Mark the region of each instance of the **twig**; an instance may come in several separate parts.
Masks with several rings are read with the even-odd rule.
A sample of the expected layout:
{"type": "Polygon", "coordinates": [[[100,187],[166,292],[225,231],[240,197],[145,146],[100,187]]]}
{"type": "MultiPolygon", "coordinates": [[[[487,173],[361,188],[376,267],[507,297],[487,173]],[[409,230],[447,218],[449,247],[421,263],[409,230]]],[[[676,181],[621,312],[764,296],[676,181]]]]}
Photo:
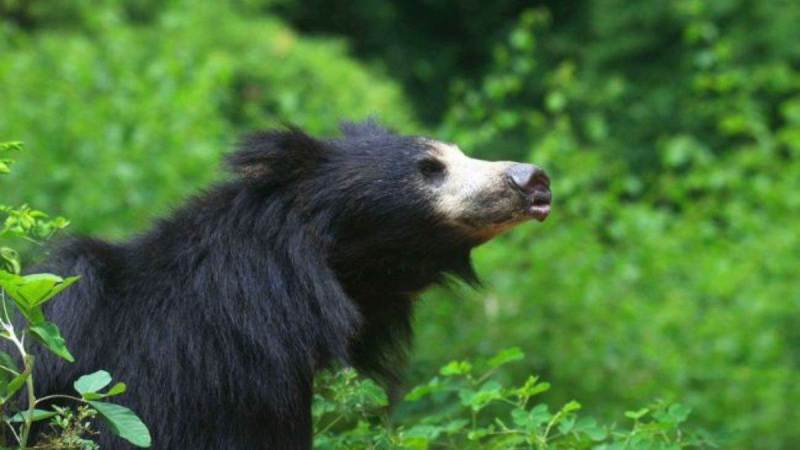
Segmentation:
{"type": "Polygon", "coordinates": [[[67,395],[57,394],[53,394],[55,395],[50,395],[43,397],[37,399],[34,403],[37,404],[50,400],[58,398],[68,399],[74,401],[84,403],[88,403],[83,399],[78,397],[67,395]]]}

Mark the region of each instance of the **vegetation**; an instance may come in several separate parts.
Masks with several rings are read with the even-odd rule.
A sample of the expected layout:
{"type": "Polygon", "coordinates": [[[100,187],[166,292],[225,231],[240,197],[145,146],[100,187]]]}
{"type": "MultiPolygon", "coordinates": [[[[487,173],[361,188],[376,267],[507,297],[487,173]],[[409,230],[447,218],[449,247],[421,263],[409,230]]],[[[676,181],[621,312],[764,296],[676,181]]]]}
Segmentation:
{"type": "MultiPolygon", "coordinates": [[[[21,265],[17,252],[9,247],[1,246],[0,259],[3,265],[0,269],[0,340],[5,341],[1,348],[14,350],[16,357],[0,349],[0,427],[0,448],[24,448],[92,450],[98,448],[91,438],[96,432],[93,427],[93,420],[97,415],[104,420],[109,430],[138,447],[150,447],[151,440],[148,430],[138,417],[128,408],[101,400],[126,392],[126,384],[118,383],[101,393],[112,381],[110,374],[102,370],[80,377],[73,385],[78,395],[52,394],[43,397],[36,394],[34,367],[37,359],[36,352],[43,348],[70,362],[75,362],[56,324],[48,321],[42,306],[77,281],[78,277],[63,278],[57,275],[45,273],[20,275],[21,265]],[[33,442],[31,433],[35,422],[49,420],[51,429],[41,433],[37,442],[33,442]],[[78,405],[76,409],[54,405],[54,401],[67,401],[78,405]],[[38,342],[41,346],[33,348],[30,340],[38,342]],[[23,390],[25,402],[19,402],[23,390]]],[[[15,237],[38,243],[69,223],[61,217],[51,219],[44,213],[24,205],[16,208],[0,204],[0,218],[4,218],[0,233],[0,237],[15,237]]],[[[20,142],[0,143],[0,172],[8,173],[13,160],[6,154],[21,149],[20,142]]]]}
{"type": "Polygon", "coordinates": [[[360,380],[351,368],[319,378],[313,411],[317,433],[315,444],[317,448],[346,449],[381,449],[392,448],[415,449],[440,448],[473,449],[519,449],[674,450],[685,448],[710,448],[714,445],[704,432],[688,431],[682,426],[691,411],[681,404],[658,401],[648,407],[625,413],[627,423],[623,425],[601,425],[592,417],[579,417],[580,403],[571,400],[553,412],[546,403],[534,403],[533,399],[550,389],[550,385],[531,375],[519,386],[505,387],[494,378],[498,371],[511,362],[523,359],[524,355],[517,347],[502,351],[477,367],[467,361],[453,361],[440,369],[439,375],[409,391],[403,401],[412,404],[426,398],[437,406],[426,408],[426,417],[412,421],[392,420],[387,413],[388,400],[385,392],[369,380],[360,380]]]}
{"type": "MultiPolygon", "coordinates": [[[[379,389],[347,372],[325,379],[316,408],[320,448],[409,447],[502,448],[505,437],[524,447],[541,445],[543,429],[564,409],[538,405],[570,405],[549,428],[559,433],[551,448],[619,448],[630,435],[667,445],[648,430],[664,426],[671,443],[680,434],[680,445],[703,444],[702,427],[725,449],[793,449],[800,438],[800,390],[798,266],[800,247],[800,37],[800,4],[778,0],[577,1],[497,2],[330,2],[282,0],[61,2],[0,0],[0,137],[24,139],[36,152],[20,159],[2,199],[11,204],[30,203],[73,219],[73,230],[117,237],[137,230],[189,192],[220,176],[216,163],[238,133],[288,120],[317,132],[334,132],[338,119],[375,115],[403,132],[423,132],[456,142],[467,152],[484,157],[531,161],[545,167],[553,178],[554,211],[547,223],[523,226],[479,249],[474,256],[485,287],[441,289],[426,296],[418,307],[414,356],[407,375],[409,395],[387,412],[379,389]],[[553,383],[525,405],[534,427],[515,409],[531,372],[553,383]],[[512,346],[529,356],[498,368],[484,381],[481,362],[512,346]],[[473,362],[471,372],[437,376],[443,390],[420,395],[437,369],[452,360],[473,362]],[[493,399],[476,412],[458,391],[483,392],[493,399]],[[606,433],[602,441],[576,427],[590,416],[606,433]],[[671,425],[690,408],[689,424],[671,425]],[[639,406],[653,403],[637,420],[639,406]]],[[[20,247],[23,258],[33,258],[37,251],[20,247]]],[[[648,448],[628,439],[628,448],[648,448]]]]}

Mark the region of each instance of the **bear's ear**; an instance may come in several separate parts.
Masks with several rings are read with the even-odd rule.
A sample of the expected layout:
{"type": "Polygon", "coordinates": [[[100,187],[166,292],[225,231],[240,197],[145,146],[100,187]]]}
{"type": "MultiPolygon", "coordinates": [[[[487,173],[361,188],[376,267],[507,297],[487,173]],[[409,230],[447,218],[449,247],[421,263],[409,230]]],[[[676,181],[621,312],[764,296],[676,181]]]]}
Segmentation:
{"type": "Polygon", "coordinates": [[[390,136],[394,133],[392,131],[380,125],[375,118],[369,118],[362,122],[352,122],[344,121],[340,123],[340,128],[345,137],[350,138],[361,138],[390,136]]]}
{"type": "Polygon", "coordinates": [[[327,155],[328,149],[325,143],[312,137],[295,127],[288,127],[284,130],[276,130],[253,133],[241,140],[236,151],[226,156],[226,162],[232,171],[248,181],[258,184],[267,184],[284,182],[300,177],[317,166],[327,155]]]}

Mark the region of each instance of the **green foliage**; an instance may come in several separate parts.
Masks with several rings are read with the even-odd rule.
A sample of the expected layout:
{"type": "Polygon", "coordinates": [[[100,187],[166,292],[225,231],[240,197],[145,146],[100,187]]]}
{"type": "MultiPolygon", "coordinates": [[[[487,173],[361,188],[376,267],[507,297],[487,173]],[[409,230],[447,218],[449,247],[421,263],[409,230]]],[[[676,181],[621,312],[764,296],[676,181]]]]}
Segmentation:
{"type": "Polygon", "coordinates": [[[34,34],[12,33],[0,34],[0,95],[3,105],[0,135],[20,136],[35,149],[48,149],[20,162],[12,180],[18,188],[5,194],[11,204],[27,201],[76,219],[75,229],[116,235],[145,225],[151,218],[199,187],[220,178],[219,155],[230,149],[238,134],[288,121],[315,132],[333,132],[341,118],[356,119],[379,113],[387,123],[406,126],[411,119],[398,87],[350,59],[343,43],[302,38],[273,18],[241,16],[221,2],[175,2],[168,7],[153,9],[154,18],[145,25],[124,22],[127,12],[124,2],[78,3],[69,8],[79,14],[77,29],[43,30],[34,34]]]}
{"type": "MultiPolygon", "coordinates": [[[[784,425],[800,421],[795,405],[800,399],[800,367],[796,357],[799,298],[797,292],[800,217],[795,213],[800,205],[800,75],[776,44],[759,52],[747,51],[752,36],[738,28],[753,11],[719,12],[706,3],[678,2],[651,14],[669,16],[676,31],[669,70],[660,62],[629,61],[621,48],[614,70],[598,66],[602,54],[590,52],[554,61],[543,46],[552,38],[547,11],[532,11],[522,16],[505,43],[497,48],[493,68],[479,85],[463,87],[440,132],[485,156],[498,157],[501,150],[546,167],[553,179],[554,212],[543,226],[523,226],[476,252],[477,266],[488,288],[480,292],[440,292],[429,297],[418,313],[418,343],[441,342],[441,346],[419,345],[415,367],[430,368],[446,357],[490,352],[502,345],[520,345],[532,356],[523,370],[545,374],[556,386],[549,395],[558,402],[580,397],[596,416],[612,418],[622,406],[653,397],[679,398],[696,411],[696,419],[723,439],[726,449],[793,449],[800,430],[784,425]]],[[[635,17],[616,17],[632,27],[635,17]]],[[[797,8],[790,8],[777,14],[797,15],[797,8]]],[[[607,35],[605,45],[623,37],[607,35]]],[[[793,35],[798,28],[774,30],[793,35]]],[[[422,416],[424,407],[407,411],[422,416]]]]}
{"type": "Polygon", "coordinates": [[[98,434],[93,425],[98,412],[87,405],[81,405],[75,410],[53,406],[57,414],[50,422],[50,430],[34,448],[58,450],[99,450],[100,448],[91,438],[98,434]]]}
{"type": "Polygon", "coordinates": [[[660,401],[640,410],[627,412],[625,425],[602,425],[590,417],[580,417],[581,404],[571,400],[555,411],[546,404],[532,401],[551,387],[532,376],[519,386],[502,385],[497,378],[498,369],[525,356],[517,348],[503,351],[485,363],[476,364],[465,361],[454,361],[441,368],[440,375],[412,389],[405,397],[404,402],[414,403],[433,398],[438,407],[426,410],[426,418],[416,422],[389,418],[386,396],[371,380],[360,380],[352,369],[326,374],[318,380],[313,413],[316,432],[315,449],[418,449],[441,448],[476,449],[517,449],[674,450],[685,448],[711,448],[712,444],[704,433],[689,429],[686,425],[690,410],[681,404],[660,401]]]}
{"type": "MultiPolygon", "coordinates": [[[[8,271],[0,268],[0,338],[6,342],[5,348],[14,348],[21,363],[5,351],[0,351],[0,422],[5,426],[0,437],[0,447],[58,449],[97,450],[97,446],[91,438],[95,433],[89,420],[98,415],[107,423],[111,431],[137,447],[150,447],[151,441],[148,429],[132,411],[125,407],[97,400],[121,394],[127,389],[124,383],[118,383],[105,392],[98,392],[112,382],[110,374],[102,370],[79,378],[74,387],[81,397],[57,394],[39,398],[35,395],[33,369],[37,357],[25,340],[29,336],[36,339],[47,350],[70,362],[75,362],[58,328],[54,323],[47,321],[42,306],[77,281],[78,277],[65,278],[47,273],[19,275],[21,267],[16,251],[8,247],[1,247],[8,271]],[[43,435],[39,442],[29,447],[32,423],[49,419],[51,432],[43,435]],[[75,411],[55,405],[48,405],[49,410],[36,407],[56,399],[65,399],[79,403],[75,411]],[[26,406],[21,407],[14,401],[25,386],[26,406]]],[[[54,231],[66,226],[67,222],[60,218],[49,220],[46,214],[26,208],[16,208],[0,205],[0,212],[6,214],[5,226],[0,232],[0,238],[18,237],[38,244],[41,237],[50,237],[54,231]]],[[[0,151],[21,149],[20,143],[0,144],[0,151]]]]}
{"type": "MultiPolygon", "coordinates": [[[[55,232],[68,226],[69,222],[62,217],[50,218],[41,211],[35,210],[24,204],[22,206],[16,207],[0,204],[0,220],[2,220],[2,227],[0,227],[0,239],[19,238],[34,242],[45,240],[52,236],[55,232]]],[[[21,270],[20,254],[10,246],[0,245],[0,269],[13,274],[18,274],[21,270]]],[[[18,141],[12,142],[0,142],[0,176],[9,174],[14,160],[10,158],[12,153],[22,149],[22,143],[18,141]]]]}
{"type": "MultiPolygon", "coordinates": [[[[476,79],[482,74],[491,58],[492,49],[496,40],[520,12],[529,6],[529,2],[514,0],[495,0],[490,2],[473,0],[448,1],[434,0],[407,0],[396,2],[365,0],[334,2],[323,0],[274,0],[264,2],[263,10],[275,11],[300,29],[320,33],[342,35],[351,39],[353,50],[359,55],[369,59],[386,68],[387,72],[406,86],[409,101],[413,103],[420,118],[431,121],[438,120],[448,108],[450,88],[454,82],[476,79]]],[[[583,10],[586,6],[572,0],[567,7],[563,2],[549,1],[554,7],[575,10],[583,10]]]]}

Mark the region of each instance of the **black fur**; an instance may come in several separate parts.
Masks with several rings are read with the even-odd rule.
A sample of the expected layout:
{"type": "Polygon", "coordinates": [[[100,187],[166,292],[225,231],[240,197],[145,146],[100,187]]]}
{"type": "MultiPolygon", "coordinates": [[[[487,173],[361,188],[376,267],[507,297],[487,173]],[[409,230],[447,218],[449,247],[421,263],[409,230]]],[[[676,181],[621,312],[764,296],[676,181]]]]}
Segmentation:
{"type": "MultiPolygon", "coordinates": [[[[474,281],[468,252],[477,243],[450,228],[433,211],[430,200],[417,188],[417,160],[427,151],[419,139],[394,135],[373,123],[345,125],[343,139],[317,140],[296,129],[252,135],[226,162],[239,177],[203,193],[143,235],[119,244],[79,237],[63,243],[43,270],[83,278],[49,306],[49,317],[60,326],[78,362],[72,365],[51,356],[41,361],[37,394],[68,393],[76,376],[103,368],[129,385],[129,392],[118,399],[139,413],[151,429],[156,449],[308,449],[311,445],[310,409],[314,372],[338,360],[390,383],[396,380],[409,338],[414,295],[449,274],[474,281]]],[[[106,435],[100,440],[104,449],[129,448],[106,435]]]]}

